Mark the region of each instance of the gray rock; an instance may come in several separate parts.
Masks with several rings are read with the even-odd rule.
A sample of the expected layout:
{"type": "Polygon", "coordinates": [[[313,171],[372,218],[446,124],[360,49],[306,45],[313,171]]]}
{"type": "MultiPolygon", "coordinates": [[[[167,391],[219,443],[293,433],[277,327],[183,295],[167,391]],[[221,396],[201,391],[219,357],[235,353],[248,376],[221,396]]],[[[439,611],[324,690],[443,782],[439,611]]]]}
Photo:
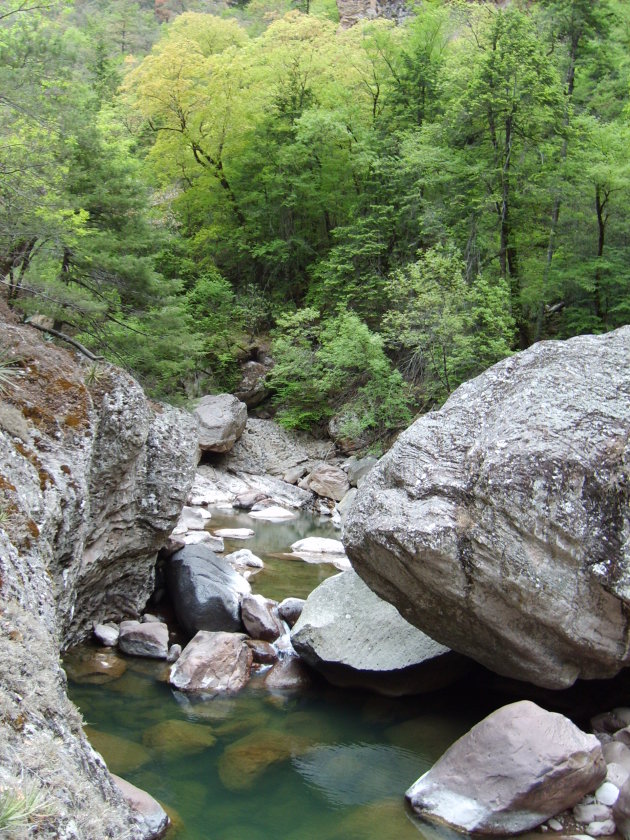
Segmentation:
{"type": "Polygon", "coordinates": [[[246,404],[249,409],[254,408],[264,401],[269,394],[268,390],[265,386],[265,378],[269,370],[268,367],[260,362],[252,361],[248,361],[242,367],[242,376],[241,381],[235,391],[235,396],[241,401],[246,404]]]}
{"type": "Polygon", "coordinates": [[[592,837],[607,836],[614,834],[616,830],[615,822],[611,819],[603,821],[595,821],[588,824],[586,828],[588,835],[592,837]]]}
{"type": "Polygon", "coordinates": [[[625,840],[630,840],[630,780],[628,780],[619,791],[618,797],[613,806],[613,817],[618,831],[625,840]]]}
{"type": "Polygon", "coordinates": [[[182,646],[179,644],[174,644],[170,646],[168,653],[167,660],[169,663],[173,663],[177,661],[177,660],[181,654],[182,650],[182,646]]]}
{"type": "Polygon", "coordinates": [[[239,566],[245,566],[253,568],[264,568],[264,562],[249,549],[240,549],[224,556],[224,559],[230,563],[239,566]]]}
{"type": "Polygon", "coordinates": [[[302,490],[268,474],[259,474],[238,470],[232,465],[233,453],[228,453],[220,457],[223,462],[222,467],[203,464],[199,466],[191,492],[188,499],[191,504],[232,504],[237,496],[248,493],[260,494],[266,497],[273,498],[276,503],[291,508],[307,508],[312,504],[313,493],[302,490]]]}
{"type": "Polygon", "coordinates": [[[141,623],[158,623],[162,621],[162,619],[155,615],[150,613],[144,613],[141,617],[141,623]]]}
{"type": "Polygon", "coordinates": [[[312,679],[304,664],[303,664],[298,656],[288,656],[277,662],[265,676],[264,683],[266,688],[271,691],[281,691],[288,692],[301,691],[312,683],[312,679]]]}
{"type": "Polygon", "coordinates": [[[176,536],[181,531],[185,532],[191,530],[203,530],[208,522],[211,518],[211,513],[201,506],[184,506],[180,515],[176,528],[176,536]]]}
{"type": "Polygon", "coordinates": [[[229,451],[244,431],[247,421],[247,406],[232,395],[227,394],[208,395],[201,398],[194,412],[198,422],[199,445],[202,451],[221,453],[229,451]]]}
{"type": "Polygon", "coordinates": [[[142,835],[143,840],[156,840],[164,835],[170,822],[168,815],[157,801],[145,791],[133,785],[115,774],[112,775],[113,780],[131,809],[138,815],[143,830],[142,835]]]}
{"type": "Polygon", "coordinates": [[[343,523],[350,509],[357,495],[357,488],[352,487],[346,494],[341,501],[337,503],[336,508],[341,517],[343,523]]]}
{"type": "Polygon", "coordinates": [[[250,516],[255,519],[271,521],[284,521],[296,518],[295,514],[282,507],[275,505],[270,506],[266,506],[260,509],[252,509],[250,516]]]}
{"type": "Polygon", "coordinates": [[[605,759],[607,763],[615,763],[622,766],[630,773],[630,748],[626,745],[618,741],[613,741],[604,745],[602,749],[605,759]]]}
{"type": "Polygon", "coordinates": [[[577,803],[604,778],[605,764],[599,743],[595,737],[581,732],[571,721],[559,714],[547,712],[529,701],[521,701],[502,708],[491,714],[451,746],[435,765],[408,790],[406,795],[414,811],[425,818],[445,823],[461,831],[500,835],[513,834],[531,829],[577,803]]]}
{"type": "Polygon", "coordinates": [[[328,538],[308,537],[297,541],[291,545],[291,549],[292,553],[309,563],[329,563],[333,565],[341,571],[347,570],[351,568],[342,543],[339,541],[328,538]]]}
{"type": "Polygon", "coordinates": [[[585,824],[597,821],[607,820],[612,818],[612,809],[608,806],[599,803],[585,804],[579,803],[573,809],[573,815],[576,821],[585,824]]]}
{"type": "Polygon", "coordinates": [[[167,625],[161,622],[141,623],[137,621],[123,621],[120,625],[120,632],[118,644],[120,651],[130,655],[162,659],[166,659],[168,655],[168,646],[169,638],[167,625]]]}
{"type": "Polygon", "coordinates": [[[278,661],[278,653],[271,643],[258,639],[246,639],[245,642],[252,651],[254,662],[265,665],[274,664],[278,661]]]}
{"type": "Polygon", "coordinates": [[[265,641],[272,642],[284,633],[284,627],[278,615],[277,603],[258,594],[244,596],[241,603],[241,619],[248,634],[254,639],[261,639],[265,641]]]}
{"type": "Polygon", "coordinates": [[[184,649],[176,663],[171,668],[169,681],[172,686],[182,691],[215,693],[234,692],[239,691],[249,681],[253,656],[251,649],[247,645],[243,634],[235,633],[199,631],[184,649]]]}
{"type": "Polygon", "coordinates": [[[394,607],[378,598],[352,570],[326,579],[308,596],[300,617],[291,632],[291,644],[304,660],[335,685],[361,687],[392,696],[430,691],[443,687],[462,675],[462,662],[458,657],[405,621],[394,607]]]}
{"type": "Polygon", "coordinates": [[[345,523],[344,543],[353,566],[375,591],[395,604],[407,619],[452,648],[472,657],[496,672],[554,689],[569,686],[578,678],[609,678],[630,662],[626,616],[630,601],[629,520],[622,512],[628,510],[630,485],[624,478],[630,452],[630,326],[601,336],[582,336],[565,342],[545,341],[502,362],[456,390],[443,407],[418,419],[370,472],[345,523]]]}
{"type": "Polygon", "coordinates": [[[357,487],[360,480],[367,475],[378,462],[378,458],[371,456],[367,456],[359,459],[355,457],[349,458],[344,465],[346,469],[348,477],[351,487],[357,487]]]}
{"type": "Polygon", "coordinates": [[[293,597],[289,597],[280,602],[278,606],[278,612],[282,620],[286,621],[289,627],[293,627],[301,615],[305,603],[306,603],[305,599],[293,597]]]}
{"type": "Polygon", "coordinates": [[[344,472],[338,467],[331,464],[320,463],[304,478],[300,480],[299,487],[313,492],[320,496],[332,499],[337,502],[341,501],[350,488],[348,478],[344,472]]]}
{"type": "Polygon", "coordinates": [[[219,557],[203,545],[186,547],[171,557],[167,569],[167,583],[178,621],[187,632],[192,634],[200,630],[214,630],[237,631],[242,629],[240,618],[240,600],[244,594],[248,594],[251,588],[245,579],[235,571],[225,559],[219,557]]]}
{"type": "Polygon", "coordinates": [[[118,643],[119,633],[118,625],[110,623],[105,624],[96,624],[93,631],[95,639],[103,645],[106,646],[114,646],[118,643]]]}
{"type": "Polygon", "coordinates": [[[624,766],[614,762],[607,763],[607,770],[606,781],[614,785],[618,788],[622,787],[630,776],[630,771],[624,766]]]}
{"type": "Polygon", "coordinates": [[[235,497],[232,503],[234,508],[249,511],[259,502],[268,498],[265,493],[254,490],[250,490],[239,494],[235,497]]]}
{"type": "Polygon", "coordinates": [[[224,549],[224,542],[222,537],[212,534],[207,531],[192,531],[182,537],[183,547],[188,546],[202,545],[210,550],[221,553],[224,549]]]}

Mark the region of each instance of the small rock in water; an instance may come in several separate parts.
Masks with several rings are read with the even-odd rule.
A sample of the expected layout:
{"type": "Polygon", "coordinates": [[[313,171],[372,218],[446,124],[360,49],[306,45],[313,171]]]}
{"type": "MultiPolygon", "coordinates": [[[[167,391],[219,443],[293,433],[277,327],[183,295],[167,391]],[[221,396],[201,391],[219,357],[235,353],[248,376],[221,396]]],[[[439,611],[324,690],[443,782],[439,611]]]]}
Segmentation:
{"type": "Polygon", "coordinates": [[[604,782],[595,792],[595,797],[597,801],[605,805],[611,806],[614,805],[619,795],[619,788],[615,785],[609,782],[604,782]]]}
{"type": "Polygon", "coordinates": [[[257,503],[267,498],[265,493],[253,490],[252,491],[248,491],[238,494],[234,499],[232,503],[233,508],[247,511],[252,509],[257,503]]]}
{"type": "Polygon", "coordinates": [[[142,624],[137,621],[123,621],[120,626],[119,649],[130,655],[162,659],[166,659],[168,654],[168,626],[162,622],[142,624]]]}
{"type": "Polygon", "coordinates": [[[213,531],[214,536],[224,539],[248,539],[254,536],[255,532],[251,529],[245,528],[237,528],[233,529],[227,528],[221,528],[213,531]]]}
{"type": "Polygon", "coordinates": [[[283,600],[278,606],[278,612],[281,618],[291,627],[297,622],[302,612],[305,603],[306,603],[305,599],[290,597],[283,600]]]}
{"type": "Polygon", "coordinates": [[[232,564],[243,566],[248,566],[254,568],[263,568],[265,563],[249,549],[244,548],[223,556],[226,560],[232,564]]]}
{"type": "Polygon", "coordinates": [[[94,626],[93,632],[96,639],[98,641],[105,646],[112,647],[116,645],[118,641],[119,633],[118,625],[111,623],[105,624],[98,624],[94,626]]]}
{"type": "Polygon", "coordinates": [[[272,691],[297,691],[302,689],[311,684],[312,679],[304,664],[298,656],[289,656],[277,662],[265,677],[265,687],[272,691]]]}
{"type": "Polygon", "coordinates": [[[202,544],[216,552],[222,552],[224,549],[224,543],[222,538],[205,531],[189,532],[182,539],[184,545],[197,545],[202,544]]]}
{"type": "Polygon", "coordinates": [[[256,519],[274,521],[281,521],[295,518],[295,514],[285,509],[278,506],[272,506],[257,510],[253,510],[250,512],[250,516],[256,519]]]}

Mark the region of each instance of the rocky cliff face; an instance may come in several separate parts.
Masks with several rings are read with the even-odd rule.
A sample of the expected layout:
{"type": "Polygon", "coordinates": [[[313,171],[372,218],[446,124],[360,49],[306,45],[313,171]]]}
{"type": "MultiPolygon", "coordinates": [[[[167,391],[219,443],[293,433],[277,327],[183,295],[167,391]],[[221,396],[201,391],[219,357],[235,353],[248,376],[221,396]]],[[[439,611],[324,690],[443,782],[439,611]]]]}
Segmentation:
{"type": "Polygon", "coordinates": [[[630,480],[630,327],[606,335],[541,343],[494,366],[478,378],[458,388],[441,410],[418,419],[365,479],[346,523],[344,544],[355,569],[375,592],[396,605],[405,618],[435,639],[501,673],[552,688],[568,686],[578,678],[608,678],[630,663],[630,480]]]}
{"type": "Polygon", "coordinates": [[[0,397],[0,641],[16,666],[0,676],[7,704],[0,709],[1,743],[14,745],[0,761],[9,775],[38,774],[53,801],[57,821],[50,837],[91,837],[142,836],[132,827],[120,828],[130,821],[105,769],[82,737],[77,714],[65,697],[63,673],[58,666],[58,650],[83,638],[94,622],[137,615],[152,592],[155,554],[172,529],[191,484],[197,459],[196,427],[190,414],[148,402],[138,384],[124,372],[106,365],[98,372],[69,352],[42,341],[34,331],[16,324],[5,311],[0,312],[0,351],[5,360],[12,360],[20,375],[4,385],[0,397]],[[93,804],[81,806],[91,827],[77,826],[72,799],[93,804]]]}
{"type": "Polygon", "coordinates": [[[370,20],[376,18],[384,18],[400,22],[410,15],[409,4],[404,0],[336,0],[339,14],[340,28],[346,29],[351,27],[361,20],[370,20]]]}

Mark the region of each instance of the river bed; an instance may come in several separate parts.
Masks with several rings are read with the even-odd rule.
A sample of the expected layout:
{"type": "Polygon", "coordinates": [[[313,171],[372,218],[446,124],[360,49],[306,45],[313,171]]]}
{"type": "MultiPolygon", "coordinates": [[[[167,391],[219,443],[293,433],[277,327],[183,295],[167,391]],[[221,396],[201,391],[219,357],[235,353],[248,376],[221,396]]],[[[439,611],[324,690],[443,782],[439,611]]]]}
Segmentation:
{"type": "MultiPolygon", "coordinates": [[[[66,654],[70,697],[82,711],[93,746],[102,753],[111,770],[152,794],[168,809],[174,824],[166,837],[179,840],[410,840],[434,833],[431,828],[412,819],[404,804],[403,793],[441,755],[445,748],[490,710],[463,700],[458,690],[420,697],[389,699],[365,692],[343,691],[316,680],[312,687],[297,694],[270,693],[257,675],[239,695],[199,701],[171,690],[166,681],[169,666],[157,661],[109,654],[117,661],[115,677],[99,685],[81,681],[80,661],[88,652],[84,646],[66,654]]],[[[337,569],[329,565],[314,565],[284,556],[291,543],[306,536],[340,537],[328,522],[301,515],[292,521],[274,524],[250,518],[248,514],[214,510],[211,527],[252,527],[257,534],[249,540],[226,540],[225,553],[246,546],[265,561],[265,569],[251,578],[253,590],[278,600],[291,595],[303,597],[337,569]]]]}

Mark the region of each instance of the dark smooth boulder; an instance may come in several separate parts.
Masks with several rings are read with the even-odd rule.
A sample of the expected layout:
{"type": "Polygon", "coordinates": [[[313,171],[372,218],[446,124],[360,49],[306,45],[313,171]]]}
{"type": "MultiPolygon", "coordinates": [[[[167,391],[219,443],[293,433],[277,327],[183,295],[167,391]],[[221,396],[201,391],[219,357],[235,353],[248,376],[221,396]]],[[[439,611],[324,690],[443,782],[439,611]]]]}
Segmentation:
{"type": "Polygon", "coordinates": [[[595,790],[606,776],[606,766],[599,741],[594,735],[587,735],[562,715],[546,711],[529,701],[520,701],[499,709],[480,722],[451,746],[435,765],[408,790],[406,796],[414,811],[422,817],[446,824],[460,831],[492,835],[511,835],[532,829],[556,814],[574,806],[587,794],[595,790]]]}
{"type": "Polygon", "coordinates": [[[471,657],[497,673],[551,688],[565,688],[578,679],[610,678],[630,663],[627,616],[630,605],[630,483],[627,479],[630,446],[630,326],[603,335],[542,342],[503,361],[457,389],[441,409],[419,417],[364,479],[345,522],[344,544],[353,567],[376,593],[393,603],[406,619],[449,647],[471,657]]]}
{"type": "Polygon", "coordinates": [[[405,621],[393,606],[376,596],[353,571],[347,571],[327,579],[310,594],[291,633],[291,642],[298,654],[330,682],[340,686],[355,686],[394,696],[432,691],[450,684],[464,673],[468,663],[405,621]]]}
{"type": "Polygon", "coordinates": [[[240,603],[242,596],[251,592],[251,587],[244,577],[237,573],[228,562],[203,545],[203,544],[187,546],[173,555],[169,561],[167,569],[167,584],[178,621],[187,632],[194,634],[199,630],[220,631],[238,631],[242,629],[240,614],[240,603]]]}

